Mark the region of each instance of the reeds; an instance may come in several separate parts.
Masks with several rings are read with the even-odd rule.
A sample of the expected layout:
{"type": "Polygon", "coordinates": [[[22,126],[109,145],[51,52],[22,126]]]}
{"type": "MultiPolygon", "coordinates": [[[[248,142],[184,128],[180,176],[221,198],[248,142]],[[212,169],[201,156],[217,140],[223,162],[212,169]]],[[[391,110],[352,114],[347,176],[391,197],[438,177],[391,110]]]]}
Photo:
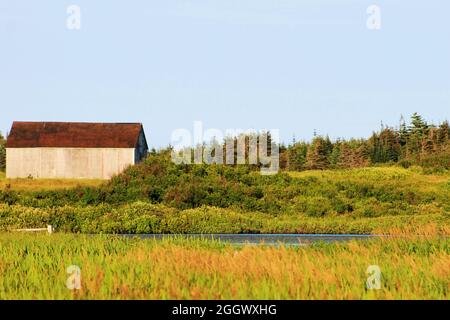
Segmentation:
{"type": "Polygon", "coordinates": [[[110,236],[89,236],[60,234],[46,235],[0,234],[0,299],[450,299],[450,242],[448,238],[431,234],[433,229],[428,229],[429,234],[425,237],[392,237],[327,244],[322,243],[296,248],[291,247],[249,246],[238,247],[214,241],[199,239],[187,239],[144,240],[110,236]],[[368,265],[378,265],[381,271],[381,289],[372,291],[366,287],[368,265]],[[66,286],[68,275],[65,270],[71,265],[78,265],[81,271],[81,290],[69,290],[66,286]]]}

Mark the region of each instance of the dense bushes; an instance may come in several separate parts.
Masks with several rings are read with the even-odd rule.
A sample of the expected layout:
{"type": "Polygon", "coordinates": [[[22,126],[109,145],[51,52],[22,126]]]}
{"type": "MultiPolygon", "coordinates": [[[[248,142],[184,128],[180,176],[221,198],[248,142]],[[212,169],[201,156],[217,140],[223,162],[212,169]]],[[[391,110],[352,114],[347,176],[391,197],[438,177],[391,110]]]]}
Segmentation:
{"type": "Polygon", "coordinates": [[[450,223],[450,178],[448,174],[434,175],[423,175],[414,166],[409,169],[385,167],[343,170],[284,173],[272,176],[263,176],[254,169],[244,166],[193,165],[189,166],[173,164],[164,153],[152,154],[145,162],[133,167],[99,187],[78,187],[71,189],[48,191],[21,192],[10,189],[0,190],[0,230],[10,230],[15,228],[44,226],[51,223],[58,231],[89,233],[301,233],[370,233],[378,229],[436,222],[444,226],[450,223]]]}
{"type": "Polygon", "coordinates": [[[276,215],[283,213],[305,213],[311,216],[319,216],[336,213],[340,214],[351,213],[363,205],[370,203],[387,211],[389,206],[395,207],[404,212],[413,211],[410,207],[422,204],[434,203],[439,207],[450,201],[450,192],[436,188],[424,188],[421,184],[426,182],[427,178],[409,171],[396,168],[379,168],[337,171],[317,172],[294,174],[282,173],[272,176],[261,176],[259,172],[244,166],[237,167],[213,165],[193,165],[189,166],[172,164],[163,154],[151,156],[148,160],[112,180],[111,183],[95,191],[87,192],[79,199],[83,204],[97,204],[103,202],[118,204],[138,200],[164,204],[180,209],[196,208],[202,206],[211,206],[249,211],[259,211],[276,215]],[[91,193],[97,194],[96,198],[91,193]]]}
{"type": "Polygon", "coordinates": [[[373,217],[382,215],[413,214],[420,205],[432,205],[435,211],[444,210],[450,206],[450,189],[445,187],[449,176],[428,176],[415,173],[414,169],[388,168],[374,168],[328,171],[314,171],[298,173],[282,173],[272,176],[262,176],[259,172],[245,166],[236,167],[213,165],[174,165],[164,153],[151,155],[145,162],[131,168],[100,187],[78,187],[73,189],[32,192],[18,192],[11,190],[0,191],[0,202],[12,205],[16,204],[39,208],[53,208],[67,205],[76,206],[83,206],[108,204],[114,206],[140,201],[164,205],[182,210],[206,206],[210,206],[251,212],[256,211],[273,215],[302,213],[316,217],[327,215],[348,214],[373,217]]]}
{"type": "MultiPolygon", "coordinates": [[[[51,208],[33,208],[17,205],[0,205],[0,231],[28,228],[43,227],[50,224],[59,232],[92,233],[148,234],[153,233],[275,233],[347,233],[365,234],[377,232],[407,225],[421,226],[431,223],[436,223],[441,227],[448,227],[450,223],[450,216],[423,207],[425,214],[372,217],[373,214],[357,217],[349,215],[316,217],[308,217],[301,214],[281,215],[275,218],[271,215],[258,212],[242,212],[229,209],[210,207],[182,210],[141,202],[116,207],[105,205],[78,207],[67,206],[51,208]]],[[[315,210],[321,206],[318,202],[312,202],[312,206],[306,210],[315,210]]],[[[363,207],[362,210],[371,210],[370,207],[363,207]]],[[[315,216],[318,211],[312,211],[315,216]]]]}

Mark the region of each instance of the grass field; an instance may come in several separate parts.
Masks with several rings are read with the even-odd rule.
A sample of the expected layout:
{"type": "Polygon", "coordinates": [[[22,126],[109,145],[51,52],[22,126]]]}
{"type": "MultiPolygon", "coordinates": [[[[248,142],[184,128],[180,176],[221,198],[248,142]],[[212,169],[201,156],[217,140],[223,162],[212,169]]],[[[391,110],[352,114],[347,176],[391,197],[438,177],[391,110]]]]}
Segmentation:
{"type": "Polygon", "coordinates": [[[289,175],[296,178],[303,178],[314,177],[321,180],[346,181],[357,181],[361,183],[366,182],[391,184],[394,183],[400,187],[408,186],[412,189],[414,188],[426,192],[439,192],[445,189],[449,190],[450,184],[450,171],[438,174],[424,174],[420,167],[412,167],[408,169],[392,166],[386,166],[382,167],[369,167],[356,169],[338,170],[312,170],[297,172],[289,172],[289,175]]]}
{"type": "Polygon", "coordinates": [[[100,185],[105,182],[105,180],[77,179],[26,179],[28,178],[20,179],[6,179],[5,172],[0,172],[0,190],[8,188],[18,191],[41,191],[52,190],[67,189],[76,187],[81,186],[88,186],[95,187],[100,185]]]}
{"type": "Polygon", "coordinates": [[[129,172],[108,186],[99,181],[12,179],[0,178],[0,299],[450,299],[450,173],[425,174],[418,168],[385,167],[344,170],[294,172],[274,177],[261,177],[253,172],[215,168],[195,168],[186,173],[182,168],[170,168],[165,175],[147,174],[153,170],[151,165],[129,172]],[[82,235],[85,233],[104,234],[125,233],[364,233],[396,235],[385,238],[298,247],[234,246],[214,241],[173,239],[159,241],[123,238],[112,235],[82,235]],[[67,267],[77,265],[81,271],[81,290],[70,290],[66,287],[67,267]],[[366,289],[367,271],[370,265],[378,265],[381,271],[380,290],[366,289]],[[26,227],[44,227],[48,224],[54,225],[58,233],[31,235],[5,231],[26,227]]]}
{"type": "Polygon", "coordinates": [[[91,236],[60,234],[46,235],[0,234],[0,299],[450,299],[450,239],[435,236],[435,226],[413,231],[426,235],[421,237],[409,236],[329,244],[318,244],[305,247],[275,247],[253,246],[236,247],[214,241],[173,239],[163,241],[130,239],[111,236],[91,236]],[[370,265],[378,265],[381,271],[380,290],[370,290],[366,288],[367,270],[370,265]],[[81,273],[81,290],[69,290],[66,286],[68,277],[67,268],[72,265],[79,266],[81,273]]]}

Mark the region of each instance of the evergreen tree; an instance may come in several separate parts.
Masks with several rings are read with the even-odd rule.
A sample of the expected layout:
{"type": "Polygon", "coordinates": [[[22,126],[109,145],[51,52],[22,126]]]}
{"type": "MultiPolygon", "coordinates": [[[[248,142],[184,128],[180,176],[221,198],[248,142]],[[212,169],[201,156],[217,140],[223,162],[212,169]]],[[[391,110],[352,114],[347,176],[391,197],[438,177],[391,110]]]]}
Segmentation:
{"type": "Polygon", "coordinates": [[[450,134],[450,126],[448,121],[444,121],[439,127],[437,131],[437,143],[441,146],[445,146],[443,145],[449,144],[450,134]]]}
{"type": "Polygon", "coordinates": [[[334,144],[332,148],[332,152],[330,153],[329,160],[330,166],[333,168],[337,168],[341,157],[341,141],[338,139],[334,144]]]}
{"type": "Polygon", "coordinates": [[[308,149],[306,160],[306,167],[309,169],[317,169],[321,170],[329,168],[330,163],[328,157],[331,152],[330,147],[329,138],[324,138],[320,136],[316,136],[308,149]]]}
{"type": "Polygon", "coordinates": [[[395,162],[399,159],[401,151],[401,147],[398,134],[395,130],[390,128],[386,128],[380,133],[380,137],[383,153],[384,158],[382,159],[384,163],[389,162],[395,162]]]}
{"type": "Polygon", "coordinates": [[[356,140],[356,145],[353,158],[352,167],[364,167],[368,166],[370,162],[369,159],[369,147],[365,140],[359,140],[357,142],[356,140]]]}
{"type": "Polygon", "coordinates": [[[289,160],[287,151],[287,147],[283,144],[280,144],[279,147],[279,164],[281,169],[287,169],[289,164],[289,160]]]}
{"type": "Polygon", "coordinates": [[[337,167],[340,168],[351,168],[353,163],[353,159],[354,155],[352,149],[349,144],[349,143],[344,141],[340,146],[340,154],[339,159],[337,163],[337,167]]]}
{"type": "Polygon", "coordinates": [[[402,115],[400,119],[399,134],[399,142],[402,148],[405,144],[406,145],[408,137],[408,131],[406,123],[403,116],[402,115]]]}
{"type": "Polygon", "coordinates": [[[420,134],[423,134],[427,130],[429,126],[427,124],[420,115],[415,112],[411,117],[411,124],[410,129],[409,127],[410,132],[414,133],[416,132],[420,134]]]}
{"type": "Polygon", "coordinates": [[[305,169],[306,158],[307,156],[308,144],[304,142],[298,142],[288,147],[287,153],[288,161],[288,165],[289,170],[299,171],[305,169]]]}
{"type": "Polygon", "coordinates": [[[425,146],[423,142],[424,137],[428,134],[428,126],[421,116],[416,113],[414,113],[411,118],[411,124],[408,128],[408,140],[406,146],[406,157],[409,158],[419,155],[422,151],[425,146]]]}

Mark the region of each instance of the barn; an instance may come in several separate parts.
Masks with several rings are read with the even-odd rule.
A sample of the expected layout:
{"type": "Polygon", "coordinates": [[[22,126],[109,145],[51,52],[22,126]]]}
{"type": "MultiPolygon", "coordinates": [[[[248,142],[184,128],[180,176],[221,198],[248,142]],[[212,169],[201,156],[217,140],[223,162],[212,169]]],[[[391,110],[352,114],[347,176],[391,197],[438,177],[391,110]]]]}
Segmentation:
{"type": "Polygon", "coordinates": [[[147,156],[148,147],[143,127],[141,123],[97,123],[63,122],[14,122],[7,138],[6,147],[6,178],[56,178],[79,179],[108,179],[121,172],[127,167],[143,160],[147,156]]]}

